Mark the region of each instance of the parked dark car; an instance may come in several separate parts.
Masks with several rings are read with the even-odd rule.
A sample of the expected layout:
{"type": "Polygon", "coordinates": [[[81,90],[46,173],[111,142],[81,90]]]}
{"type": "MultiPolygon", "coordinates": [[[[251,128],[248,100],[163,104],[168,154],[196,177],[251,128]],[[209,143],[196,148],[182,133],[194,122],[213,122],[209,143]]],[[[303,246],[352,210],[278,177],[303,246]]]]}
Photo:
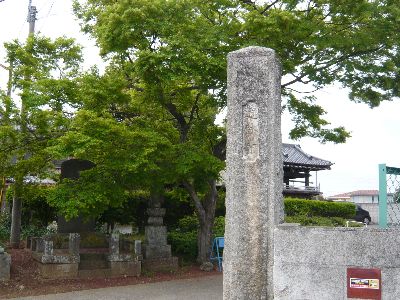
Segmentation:
{"type": "Polygon", "coordinates": [[[356,214],[354,219],[359,222],[364,222],[362,223],[369,224],[371,222],[371,218],[369,212],[361,207],[362,206],[356,205],[356,214]]]}

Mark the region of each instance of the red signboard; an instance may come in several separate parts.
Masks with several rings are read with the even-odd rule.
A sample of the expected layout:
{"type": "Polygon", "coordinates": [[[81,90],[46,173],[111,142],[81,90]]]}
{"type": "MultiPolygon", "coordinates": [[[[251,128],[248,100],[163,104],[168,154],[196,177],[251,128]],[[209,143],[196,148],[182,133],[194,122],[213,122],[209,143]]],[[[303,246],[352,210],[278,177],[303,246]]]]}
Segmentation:
{"type": "Polygon", "coordinates": [[[347,268],[347,297],[350,298],[368,299],[377,300],[381,300],[381,292],[382,288],[381,275],[381,269],[371,269],[351,268],[347,268]]]}

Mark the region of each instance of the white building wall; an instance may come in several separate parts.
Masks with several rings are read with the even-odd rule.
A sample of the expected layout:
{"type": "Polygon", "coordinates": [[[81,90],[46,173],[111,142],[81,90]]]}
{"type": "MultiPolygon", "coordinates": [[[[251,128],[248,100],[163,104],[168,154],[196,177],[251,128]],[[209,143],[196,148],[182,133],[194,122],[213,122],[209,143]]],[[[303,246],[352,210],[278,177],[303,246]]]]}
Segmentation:
{"type": "Polygon", "coordinates": [[[351,200],[350,201],[354,203],[378,203],[378,195],[372,195],[374,196],[368,195],[359,195],[355,196],[351,196],[351,200]]]}
{"type": "Polygon", "coordinates": [[[378,224],[379,222],[379,204],[377,203],[364,203],[359,205],[361,206],[361,207],[369,212],[371,219],[371,223],[374,224],[378,224]]]}

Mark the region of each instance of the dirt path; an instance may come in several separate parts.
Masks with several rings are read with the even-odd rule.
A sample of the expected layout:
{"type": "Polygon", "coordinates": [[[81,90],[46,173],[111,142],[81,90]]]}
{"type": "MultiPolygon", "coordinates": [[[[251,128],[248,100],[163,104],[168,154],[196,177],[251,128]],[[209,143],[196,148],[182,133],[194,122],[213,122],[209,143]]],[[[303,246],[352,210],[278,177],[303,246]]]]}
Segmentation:
{"type": "Polygon", "coordinates": [[[105,300],[125,300],[127,299],[142,300],[223,300],[223,281],[222,274],[219,275],[214,276],[158,282],[146,284],[142,284],[119,287],[112,287],[90,290],[77,291],[65,293],[34,296],[19,298],[21,300],[105,300]]]}

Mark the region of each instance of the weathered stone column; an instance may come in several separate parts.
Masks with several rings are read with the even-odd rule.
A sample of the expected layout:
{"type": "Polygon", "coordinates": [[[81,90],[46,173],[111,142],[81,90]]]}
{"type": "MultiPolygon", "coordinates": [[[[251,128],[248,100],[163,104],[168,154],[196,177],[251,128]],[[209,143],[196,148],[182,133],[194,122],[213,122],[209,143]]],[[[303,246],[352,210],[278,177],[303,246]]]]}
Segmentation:
{"type": "Polygon", "coordinates": [[[44,255],[47,256],[52,256],[54,254],[54,250],[53,241],[51,240],[44,240],[44,255]]]}
{"type": "Polygon", "coordinates": [[[69,254],[72,255],[79,256],[80,244],[80,234],[78,233],[70,233],[69,236],[69,254]]]}
{"type": "Polygon", "coordinates": [[[120,234],[118,233],[114,233],[110,235],[110,240],[109,244],[110,254],[113,255],[119,255],[120,253],[120,247],[119,243],[120,239],[120,234]]]}
{"type": "Polygon", "coordinates": [[[1,246],[0,248],[0,282],[4,281],[8,281],[10,278],[10,271],[11,257],[8,253],[7,254],[1,246]]]}
{"type": "Polygon", "coordinates": [[[260,47],[249,47],[244,49],[230,53],[228,57],[228,92],[227,143],[226,221],[224,263],[224,299],[241,299],[245,300],[256,299],[273,299],[273,275],[274,227],[283,221],[283,201],[282,197],[283,179],[281,130],[281,103],[280,99],[281,67],[277,56],[273,50],[260,47]]]}

